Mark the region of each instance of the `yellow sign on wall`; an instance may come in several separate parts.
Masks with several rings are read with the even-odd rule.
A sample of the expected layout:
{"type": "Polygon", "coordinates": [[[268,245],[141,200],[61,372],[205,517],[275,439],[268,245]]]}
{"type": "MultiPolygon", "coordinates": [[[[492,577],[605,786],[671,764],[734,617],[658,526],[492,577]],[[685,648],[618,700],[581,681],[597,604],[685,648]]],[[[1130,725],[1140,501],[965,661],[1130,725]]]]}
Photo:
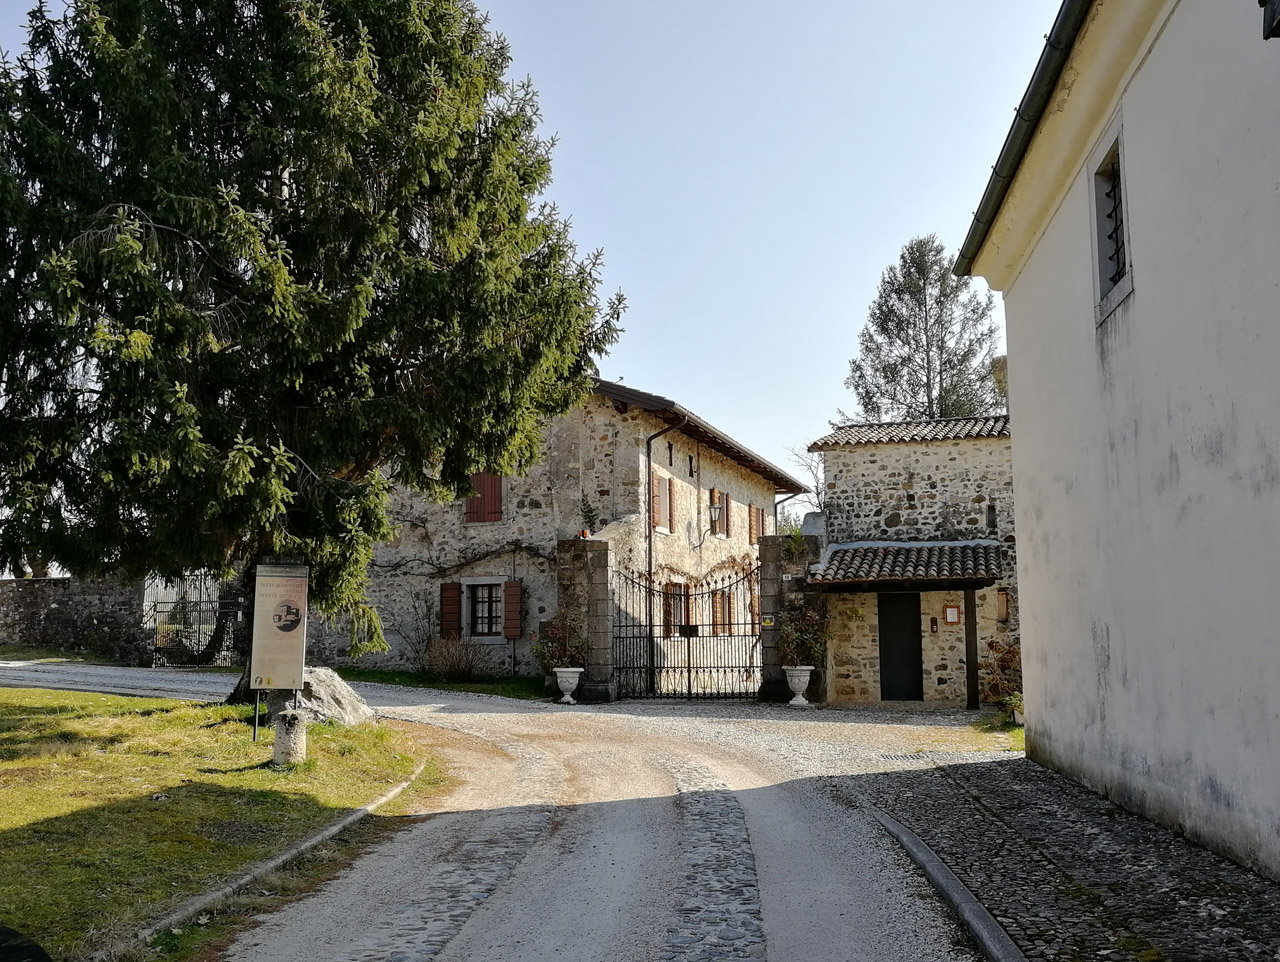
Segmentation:
{"type": "Polygon", "coordinates": [[[272,565],[265,564],[257,566],[250,668],[250,688],[255,689],[276,689],[299,690],[303,687],[309,570],[306,566],[272,565]]]}

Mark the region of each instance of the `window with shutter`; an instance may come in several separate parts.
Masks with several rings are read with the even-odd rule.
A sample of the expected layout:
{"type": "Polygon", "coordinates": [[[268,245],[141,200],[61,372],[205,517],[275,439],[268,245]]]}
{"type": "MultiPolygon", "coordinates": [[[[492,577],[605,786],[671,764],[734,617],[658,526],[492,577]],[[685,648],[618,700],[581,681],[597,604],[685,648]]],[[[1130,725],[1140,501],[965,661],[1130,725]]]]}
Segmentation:
{"type": "Polygon", "coordinates": [[[461,634],[462,626],[462,585],[458,582],[447,582],[440,585],[440,632],[442,637],[449,638],[457,638],[461,634]]]}
{"type": "Polygon", "coordinates": [[[500,476],[488,473],[479,473],[471,476],[471,483],[477,495],[466,499],[464,520],[469,523],[496,522],[502,520],[502,480],[500,476]]]}
{"type": "Polygon", "coordinates": [[[689,599],[686,585],[675,582],[669,582],[665,587],[663,599],[663,618],[664,632],[667,637],[671,637],[677,634],[679,626],[689,623],[688,611],[689,599]]]}
{"type": "Polygon", "coordinates": [[[520,581],[508,581],[503,584],[503,637],[512,641],[521,637],[523,628],[522,621],[523,610],[522,597],[522,585],[520,581]]]}

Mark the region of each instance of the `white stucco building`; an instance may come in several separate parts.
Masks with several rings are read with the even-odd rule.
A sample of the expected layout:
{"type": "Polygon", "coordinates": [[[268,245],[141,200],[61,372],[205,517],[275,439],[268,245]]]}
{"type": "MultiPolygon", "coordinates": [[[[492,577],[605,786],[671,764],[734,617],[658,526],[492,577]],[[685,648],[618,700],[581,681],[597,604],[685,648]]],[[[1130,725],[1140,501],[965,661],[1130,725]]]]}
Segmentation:
{"type": "Polygon", "coordinates": [[[1008,328],[1010,408],[1020,426],[1014,440],[1022,646],[1029,755],[1272,875],[1280,876],[1280,621],[1271,610],[1280,585],[1280,278],[1275,262],[1280,232],[1280,43],[1264,41],[1259,7],[1245,0],[1065,0],[955,267],[1003,291],[1008,328]]]}

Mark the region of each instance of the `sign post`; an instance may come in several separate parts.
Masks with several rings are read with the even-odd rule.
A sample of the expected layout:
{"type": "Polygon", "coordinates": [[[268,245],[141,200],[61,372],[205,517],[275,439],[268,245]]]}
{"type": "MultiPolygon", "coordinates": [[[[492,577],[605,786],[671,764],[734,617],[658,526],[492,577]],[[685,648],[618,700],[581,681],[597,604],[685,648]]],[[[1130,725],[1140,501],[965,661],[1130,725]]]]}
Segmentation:
{"type": "Polygon", "coordinates": [[[250,670],[250,688],[255,691],[255,741],[257,726],[257,706],[261,691],[280,689],[299,691],[304,683],[306,628],[309,580],[309,568],[303,565],[259,564],[256,570],[250,670]]]}

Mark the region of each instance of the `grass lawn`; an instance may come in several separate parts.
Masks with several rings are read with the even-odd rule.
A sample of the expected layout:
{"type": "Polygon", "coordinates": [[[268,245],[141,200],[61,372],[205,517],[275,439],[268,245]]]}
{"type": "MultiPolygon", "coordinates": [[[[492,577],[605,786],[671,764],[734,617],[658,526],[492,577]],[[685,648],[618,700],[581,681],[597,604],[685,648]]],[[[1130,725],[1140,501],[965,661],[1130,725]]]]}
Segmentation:
{"type": "MultiPolygon", "coordinates": [[[[32,937],[58,959],[84,955],[126,937],[177,903],[239,873],[402,782],[429,753],[404,731],[385,725],[316,725],[308,730],[308,762],[291,770],[272,769],[272,731],[264,726],[258,743],[252,743],[251,708],[49,690],[0,689],[0,904],[0,920],[32,937]]],[[[431,763],[415,787],[445,781],[438,764],[431,763]]]]}
{"type": "Polygon", "coordinates": [[[448,682],[433,675],[408,671],[349,668],[344,667],[335,669],[344,680],[387,684],[494,695],[527,700],[539,700],[551,697],[551,692],[546,688],[542,677],[498,676],[467,682],[448,682]]]}
{"type": "Polygon", "coordinates": [[[1015,725],[1009,713],[1002,710],[997,712],[984,712],[982,718],[974,722],[972,726],[979,731],[994,734],[1004,734],[1008,740],[1007,749],[1014,751],[1025,751],[1025,728],[1021,725],[1015,725]]]}
{"type": "Polygon", "coordinates": [[[115,661],[84,653],[71,653],[21,644],[0,644],[0,660],[23,661],[60,661],[105,664],[118,664],[115,661]]]}

